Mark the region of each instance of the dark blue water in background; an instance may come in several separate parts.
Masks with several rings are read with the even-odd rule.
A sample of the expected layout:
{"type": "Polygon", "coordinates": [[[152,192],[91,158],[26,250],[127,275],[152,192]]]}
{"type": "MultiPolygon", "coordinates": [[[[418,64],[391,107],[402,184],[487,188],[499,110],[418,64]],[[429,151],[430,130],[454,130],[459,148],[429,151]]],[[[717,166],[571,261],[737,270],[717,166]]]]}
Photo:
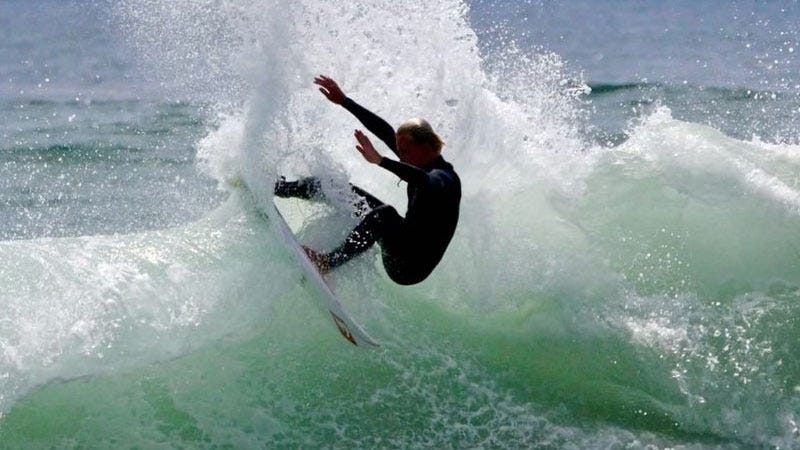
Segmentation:
{"type": "Polygon", "coordinates": [[[109,3],[62,1],[14,1],[0,3],[0,168],[0,235],[4,238],[127,232],[143,229],[160,228],[195,218],[213,203],[214,187],[198,177],[194,168],[194,144],[205,129],[201,104],[163,88],[160,81],[143,77],[135,60],[115,26],[109,3]]]}
{"type": "Polygon", "coordinates": [[[653,104],[668,105],[676,118],[711,125],[739,138],[797,143],[800,126],[800,28],[800,4],[795,1],[760,2],[756,1],[576,1],[484,1],[473,2],[472,18],[478,33],[488,45],[505,45],[511,39],[524,48],[555,52],[592,87],[593,121],[598,127],[598,139],[608,137],[613,144],[624,138],[624,130],[629,120],[650,111],[653,104]]]}

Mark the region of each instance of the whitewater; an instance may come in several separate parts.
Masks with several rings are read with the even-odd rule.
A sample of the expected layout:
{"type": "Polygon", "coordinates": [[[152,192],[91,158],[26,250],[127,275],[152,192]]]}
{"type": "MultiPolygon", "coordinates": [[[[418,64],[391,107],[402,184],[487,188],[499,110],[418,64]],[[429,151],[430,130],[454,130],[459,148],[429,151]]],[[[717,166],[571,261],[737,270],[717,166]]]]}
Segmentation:
{"type": "MultiPolygon", "coordinates": [[[[499,30],[489,45],[480,40],[463,1],[398,2],[375,0],[344,4],[303,0],[195,1],[123,0],[111,6],[109,24],[156,84],[197,104],[203,118],[190,162],[197,177],[210,180],[215,201],[185,199],[200,211],[189,220],[172,220],[170,204],[146,189],[136,193],[147,203],[165,202],[160,217],[135,230],[86,224],[87,232],[13,236],[0,243],[0,448],[575,448],[800,449],[800,239],[800,148],[796,142],[737,136],[711,124],[680,119],[670,107],[655,101],[645,113],[626,124],[625,137],[613,145],[591,139],[588,83],[555,53],[526,47],[499,30]],[[442,153],[458,170],[463,187],[460,224],[443,262],[426,282],[409,288],[391,283],[374,249],[333,274],[340,298],[382,347],[366,351],[346,344],[320,308],[276,230],[259,213],[279,175],[324,177],[329,204],[276,199],[301,241],[317,248],[333,248],[356,222],[353,209],[338,189],[349,181],[404,210],[406,187],[384,171],[365,163],[354,149],[354,118],[325,100],[311,82],[318,73],[334,77],[349,96],[396,125],[409,117],[424,116],[447,142],[442,153]],[[241,180],[251,188],[252,196],[235,187],[241,180]]],[[[5,176],[42,160],[13,159],[11,139],[4,137],[5,176]]],[[[55,170],[65,155],[46,149],[47,170],[55,170]]],[[[129,166],[144,172],[158,167],[145,158],[129,166]]],[[[102,176],[82,172],[86,185],[102,176]]],[[[146,144],[157,132],[136,135],[146,144]]],[[[47,192],[48,200],[58,205],[58,192],[47,192]]]]}

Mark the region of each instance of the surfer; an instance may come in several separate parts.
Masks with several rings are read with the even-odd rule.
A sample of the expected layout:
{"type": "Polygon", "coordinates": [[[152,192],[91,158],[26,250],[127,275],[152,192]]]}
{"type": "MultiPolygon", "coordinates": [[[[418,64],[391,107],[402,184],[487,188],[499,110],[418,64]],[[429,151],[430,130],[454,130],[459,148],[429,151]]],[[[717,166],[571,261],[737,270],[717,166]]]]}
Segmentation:
{"type": "MultiPolygon", "coordinates": [[[[355,130],[356,148],[368,163],[375,164],[391,172],[407,183],[408,207],[404,218],[393,208],[362,189],[352,185],[353,192],[364,199],[370,210],[340,246],[325,254],[306,247],[306,252],[322,273],[328,272],[364,252],[377,242],[381,247],[383,264],[390,278],[398,284],[407,285],[419,283],[428,277],[440,261],[454,234],[458,220],[461,191],[460,180],[452,165],[441,157],[443,142],[426,120],[417,118],[406,121],[396,131],[386,121],[347,97],[335,81],[325,76],[318,76],[314,80],[320,91],[329,101],[343,107],[352,114],[373,134],[387,145],[398,157],[399,161],[384,157],[376,150],[368,136],[359,129],[355,130]]],[[[312,177],[294,181],[279,180],[274,187],[277,197],[320,198],[322,194],[319,180],[312,177]]]]}

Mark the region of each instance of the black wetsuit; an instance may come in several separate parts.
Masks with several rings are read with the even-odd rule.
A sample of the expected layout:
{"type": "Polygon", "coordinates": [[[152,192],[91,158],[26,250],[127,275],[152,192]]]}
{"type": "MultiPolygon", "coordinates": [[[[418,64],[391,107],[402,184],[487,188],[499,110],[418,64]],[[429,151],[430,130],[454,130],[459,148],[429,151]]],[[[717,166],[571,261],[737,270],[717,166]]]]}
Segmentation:
{"type": "MultiPolygon", "coordinates": [[[[408,208],[404,219],[395,208],[382,202],[362,189],[352,186],[354,192],[365,199],[371,210],[340,246],[323,256],[331,268],[337,267],[366,250],[377,241],[381,247],[384,266],[391,279],[399,284],[408,285],[418,283],[428,277],[441,259],[455,231],[458,220],[461,191],[460,180],[450,164],[440,157],[425,167],[417,167],[383,157],[379,165],[407,182],[408,208]]],[[[397,154],[395,130],[383,119],[348,98],[341,105],[355,116],[363,125],[397,154]]],[[[312,177],[294,182],[278,181],[274,192],[281,197],[297,197],[309,199],[321,196],[319,181],[312,177]]]]}

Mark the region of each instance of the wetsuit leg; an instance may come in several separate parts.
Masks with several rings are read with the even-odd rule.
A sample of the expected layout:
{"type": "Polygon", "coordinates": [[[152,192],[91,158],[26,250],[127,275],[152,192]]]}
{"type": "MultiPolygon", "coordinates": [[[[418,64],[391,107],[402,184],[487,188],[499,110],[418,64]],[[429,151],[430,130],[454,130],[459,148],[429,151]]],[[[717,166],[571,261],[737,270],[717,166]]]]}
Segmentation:
{"type": "MultiPolygon", "coordinates": [[[[363,219],[351,232],[342,244],[331,252],[319,255],[331,270],[342,265],[367,250],[377,242],[381,245],[384,266],[391,279],[400,284],[413,284],[422,280],[427,274],[417,274],[420,268],[413,264],[407,254],[409,249],[416,246],[413,242],[409,242],[403,231],[404,220],[393,206],[387,205],[368,192],[354,185],[350,185],[353,193],[361,197],[370,209],[363,219]]],[[[313,177],[291,182],[283,180],[276,182],[275,195],[279,197],[292,197],[318,201],[324,197],[319,180],[313,177]]]]}
{"type": "Polygon", "coordinates": [[[406,228],[405,230],[381,240],[382,256],[383,265],[389,277],[396,283],[402,285],[410,285],[419,283],[428,277],[435,266],[424,255],[424,243],[420,242],[420,236],[411,236],[406,228]]]}
{"type": "MultiPolygon", "coordinates": [[[[274,193],[277,197],[286,198],[299,198],[309,200],[321,200],[325,197],[319,179],[315,177],[308,177],[295,181],[287,181],[281,177],[275,184],[274,193]]],[[[379,208],[385,204],[371,194],[357,186],[350,184],[352,192],[363,198],[370,210],[379,208]]],[[[358,205],[359,201],[354,204],[358,205]]]]}
{"type": "Polygon", "coordinates": [[[353,192],[359,196],[363,197],[365,201],[371,210],[377,209],[385,204],[380,200],[371,194],[357,186],[350,184],[351,188],[353,192]]]}
{"type": "Polygon", "coordinates": [[[403,219],[391,205],[382,205],[368,213],[365,217],[353,230],[341,245],[323,256],[331,269],[337,267],[369,249],[377,241],[381,241],[382,246],[385,239],[390,239],[399,234],[403,224],[403,219]]]}
{"type": "Polygon", "coordinates": [[[282,178],[275,183],[274,192],[275,195],[282,198],[299,198],[309,200],[321,200],[323,197],[320,181],[315,177],[308,177],[295,181],[286,181],[282,178]]]}

